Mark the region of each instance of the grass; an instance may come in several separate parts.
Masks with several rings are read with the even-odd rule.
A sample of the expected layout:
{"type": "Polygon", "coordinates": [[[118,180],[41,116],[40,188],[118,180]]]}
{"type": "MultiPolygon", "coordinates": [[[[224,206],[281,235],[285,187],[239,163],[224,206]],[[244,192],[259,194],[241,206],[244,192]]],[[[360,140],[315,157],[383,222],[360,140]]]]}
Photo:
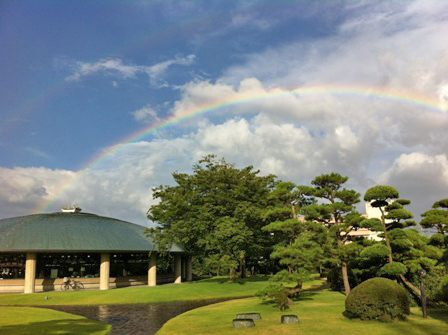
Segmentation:
{"type": "Polygon", "coordinates": [[[43,308],[21,307],[0,307],[0,335],[91,335],[103,335],[108,334],[112,326],[95,321],[79,316],[43,308]]]}
{"type": "Polygon", "coordinates": [[[413,308],[412,313],[406,321],[384,323],[373,321],[349,320],[343,316],[345,296],[337,292],[323,290],[304,292],[299,300],[287,311],[281,312],[271,304],[262,303],[259,298],[251,298],[229,301],[200,308],[190,311],[168,321],[158,333],[158,335],[207,334],[232,334],[283,335],[290,334],[313,335],[317,334],[346,335],[364,334],[373,335],[396,335],[400,334],[413,335],[448,335],[448,308],[429,311],[431,318],[423,319],[419,308],[413,308]],[[256,326],[251,328],[237,329],[232,328],[232,321],[237,313],[258,312],[262,314],[262,320],[255,320],[256,326]],[[280,321],[283,314],[295,314],[299,316],[299,324],[282,325],[280,321]]]}
{"type": "Polygon", "coordinates": [[[106,334],[110,331],[111,326],[75,315],[43,308],[19,307],[10,307],[14,306],[90,305],[147,303],[177,301],[182,300],[196,300],[220,298],[227,298],[253,296],[255,292],[263,288],[267,285],[268,276],[256,276],[245,280],[233,283],[229,282],[227,277],[216,277],[212,279],[178,285],[167,285],[152,287],[143,286],[117,289],[105,291],[89,290],[74,292],[47,292],[32,294],[0,294],[0,335],[32,335],[67,335],[71,334],[82,335],[86,334],[99,335],[106,334]]]}
{"type": "Polygon", "coordinates": [[[121,304],[147,303],[177,301],[182,300],[198,300],[220,298],[245,297],[252,296],[259,290],[267,285],[268,276],[256,276],[240,282],[232,283],[228,281],[228,277],[216,277],[211,279],[177,285],[173,284],[153,287],[142,286],[116,289],[104,291],[96,290],[87,290],[75,292],[47,292],[32,294],[6,294],[0,295],[0,305],[17,306],[40,306],[63,305],[86,305],[121,304]]]}

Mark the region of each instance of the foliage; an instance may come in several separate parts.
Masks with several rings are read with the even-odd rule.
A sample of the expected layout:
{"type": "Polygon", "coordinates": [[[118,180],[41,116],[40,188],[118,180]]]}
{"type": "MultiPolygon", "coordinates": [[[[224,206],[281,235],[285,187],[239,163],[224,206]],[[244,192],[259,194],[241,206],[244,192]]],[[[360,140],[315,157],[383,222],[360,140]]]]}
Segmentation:
{"type": "Polygon", "coordinates": [[[260,292],[261,297],[266,296],[277,300],[279,308],[286,308],[290,297],[299,293],[301,289],[303,282],[309,278],[309,274],[319,268],[323,254],[322,243],[325,243],[325,236],[322,236],[323,231],[321,226],[312,222],[304,222],[297,217],[297,214],[300,210],[301,206],[309,205],[315,202],[312,195],[313,191],[310,187],[302,186],[297,186],[292,183],[278,183],[272,193],[270,197],[272,205],[266,209],[264,216],[267,221],[271,221],[262,229],[270,234],[276,243],[270,256],[271,259],[277,261],[280,269],[270,280],[272,282],[289,283],[293,283],[293,288],[284,288],[274,285],[271,289],[278,288],[274,295],[271,291],[268,296],[266,293],[260,292]]]}
{"type": "Polygon", "coordinates": [[[423,268],[427,273],[427,279],[431,276],[436,275],[436,271],[440,271],[437,267],[439,260],[443,255],[443,251],[436,247],[428,244],[430,239],[420,234],[417,230],[413,229],[404,230],[400,229],[395,229],[390,232],[391,238],[391,243],[394,254],[394,260],[400,262],[406,266],[407,270],[405,277],[416,286],[418,286],[419,280],[418,271],[423,268]]]}
{"type": "MultiPolygon", "coordinates": [[[[436,247],[429,244],[430,240],[426,237],[419,234],[417,230],[413,229],[404,230],[399,228],[395,228],[389,232],[391,246],[393,254],[393,262],[389,263],[385,257],[387,248],[382,242],[369,242],[374,245],[366,245],[366,241],[363,241],[365,247],[360,252],[358,257],[353,257],[353,262],[350,263],[354,276],[353,281],[359,282],[375,276],[385,276],[395,279],[399,278],[401,282],[415,294],[418,299],[420,291],[415,291],[419,285],[419,280],[418,271],[421,269],[426,269],[425,286],[428,296],[431,300],[435,298],[440,276],[444,271],[444,267],[437,265],[440,259],[443,255],[443,251],[436,247]]],[[[421,303],[419,298],[416,303],[421,303]]]]}
{"type": "MultiPolygon", "coordinates": [[[[430,272],[427,272],[426,276],[423,277],[423,283],[428,300],[431,305],[435,302],[439,302],[444,301],[441,288],[442,288],[444,279],[447,274],[446,268],[439,266],[432,268],[430,272]]],[[[416,300],[414,305],[420,305],[420,301],[416,300]]],[[[445,302],[448,302],[448,300],[445,299],[445,302]]],[[[417,285],[417,280],[416,283],[417,285]]]]}
{"type": "Polygon", "coordinates": [[[410,205],[410,200],[404,199],[399,199],[399,193],[393,186],[377,185],[367,190],[364,197],[364,201],[369,201],[372,207],[378,208],[381,212],[382,234],[389,252],[387,260],[389,264],[382,267],[378,275],[397,276],[404,285],[417,296],[421,297],[421,290],[412,283],[412,275],[420,268],[421,264],[417,264],[414,260],[417,258],[428,267],[432,264],[429,258],[424,258],[424,252],[421,248],[420,241],[416,240],[412,241],[409,235],[403,229],[417,224],[409,218],[413,218],[413,214],[402,206],[410,205]],[[392,264],[394,260],[403,264],[392,264]],[[417,244],[413,247],[415,241],[417,244]],[[403,275],[407,273],[408,277],[403,275]],[[398,260],[396,255],[398,253],[398,260]]]}
{"type": "Polygon", "coordinates": [[[372,231],[382,231],[383,229],[383,224],[381,220],[377,218],[367,218],[362,221],[361,225],[363,228],[367,228],[371,230],[372,231]]]}
{"type": "Polygon", "coordinates": [[[307,270],[311,273],[315,268],[318,260],[322,258],[323,252],[321,246],[304,233],[303,236],[298,237],[292,244],[287,245],[279,244],[274,247],[274,250],[271,255],[271,258],[278,259],[280,264],[286,266],[289,270],[288,272],[297,274],[297,278],[302,278],[301,270],[307,270]]]}
{"type": "Polygon", "coordinates": [[[245,258],[257,260],[268,255],[272,244],[272,237],[266,232],[262,232],[261,228],[264,224],[264,219],[262,215],[270,202],[269,195],[274,186],[274,175],[259,176],[259,171],[254,171],[251,166],[242,169],[238,169],[223,160],[217,160],[215,156],[209,155],[200,160],[198,164],[193,166],[193,173],[189,174],[176,172],[172,174],[177,186],[160,186],[153,189],[153,198],[160,201],[148,210],[148,218],[157,224],[156,228],[149,228],[146,233],[153,238],[161,251],[167,251],[174,244],[182,246],[185,250],[201,257],[205,265],[213,264],[218,269],[228,268],[231,276],[233,276],[239,263],[244,263],[245,258]]]}
{"type": "Polygon", "coordinates": [[[388,321],[404,317],[410,313],[410,302],[407,292],[400,285],[393,281],[385,278],[372,278],[355,287],[345,301],[346,315],[352,318],[359,318],[363,320],[373,320],[388,321]]]}
{"type": "Polygon", "coordinates": [[[364,200],[367,202],[371,202],[372,207],[384,207],[388,205],[390,199],[398,199],[399,195],[398,191],[394,187],[385,185],[377,185],[367,190],[364,196],[364,200]]]}
{"type": "Polygon", "coordinates": [[[288,295],[288,289],[281,284],[270,284],[264,289],[257,292],[256,296],[260,298],[266,302],[273,301],[279,309],[281,311],[288,309],[292,301],[288,295]]]}
{"type": "MultiPolygon", "coordinates": [[[[424,217],[420,223],[422,227],[426,228],[430,228],[435,227],[439,234],[444,234],[448,235],[448,198],[437,201],[433,204],[432,209],[425,212],[421,215],[424,217]]],[[[445,240],[445,245],[448,244],[445,240]]]]}
{"type": "Polygon", "coordinates": [[[405,265],[399,262],[393,262],[385,264],[379,271],[378,274],[394,278],[400,275],[405,275],[407,271],[407,269],[405,265]]]}
{"type": "Polygon", "coordinates": [[[363,249],[360,254],[361,257],[366,259],[374,259],[385,260],[387,257],[389,252],[386,246],[382,244],[378,243],[371,246],[368,246],[363,249]]]}
{"type": "Polygon", "coordinates": [[[363,219],[361,215],[354,211],[354,205],[359,202],[360,194],[356,191],[343,188],[343,184],[348,181],[348,177],[344,177],[337,173],[319,175],[311,183],[314,187],[314,196],[321,199],[322,203],[305,206],[301,209],[301,213],[305,216],[305,219],[320,222],[328,229],[328,233],[332,240],[332,244],[330,248],[326,248],[327,257],[331,259],[337,258],[337,263],[327,260],[325,263],[330,274],[330,285],[335,289],[338,285],[331,283],[332,278],[337,280],[337,276],[334,268],[335,266],[342,275],[344,288],[346,294],[350,293],[350,287],[348,275],[348,260],[350,253],[350,249],[344,244],[349,240],[351,231],[359,228],[363,219]]]}
{"type": "Polygon", "coordinates": [[[438,290],[437,295],[439,299],[443,301],[448,303],[448,274],[443,277],[442,277],[438,290]]]}

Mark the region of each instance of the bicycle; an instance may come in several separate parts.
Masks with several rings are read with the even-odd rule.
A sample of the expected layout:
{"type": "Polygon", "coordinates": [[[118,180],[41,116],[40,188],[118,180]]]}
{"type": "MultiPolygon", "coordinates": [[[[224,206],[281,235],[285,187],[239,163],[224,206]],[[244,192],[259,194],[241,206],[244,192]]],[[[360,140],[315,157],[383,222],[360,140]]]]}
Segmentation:
{"type": "Polygon", "coordinates": [[[69,280],[61,284],[61,291],[66,291],[71,289],[77,291],[84,289],[84,288],[83,284],[78,281],[74,280],[69,280]]]}

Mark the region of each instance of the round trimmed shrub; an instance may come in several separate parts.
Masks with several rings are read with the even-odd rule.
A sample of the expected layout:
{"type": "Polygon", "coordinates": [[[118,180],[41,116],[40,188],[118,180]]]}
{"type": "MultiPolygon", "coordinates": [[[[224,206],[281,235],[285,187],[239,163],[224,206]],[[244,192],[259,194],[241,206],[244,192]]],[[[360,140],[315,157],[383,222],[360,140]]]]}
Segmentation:
{"type": "Polygon", "coordinates": [[[389,321],[402,318],[406,315],[410,315],[410,302],[407,291],[393,280],[382,278],[372,278],[355,287],[348,296],[345,302],[346,311],[344,313],[347,317],[354,318],[359,318],[363,320],[372,320],[389,321]]]}

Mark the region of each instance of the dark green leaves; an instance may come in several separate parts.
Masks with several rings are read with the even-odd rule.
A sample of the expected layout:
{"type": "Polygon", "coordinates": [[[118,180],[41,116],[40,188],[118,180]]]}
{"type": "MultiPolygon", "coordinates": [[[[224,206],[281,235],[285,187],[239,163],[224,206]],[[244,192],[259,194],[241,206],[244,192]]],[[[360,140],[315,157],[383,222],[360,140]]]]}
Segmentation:
{"type": "Polygon", "coordinates": [[[148,218],[157,224],[157,228],[148,230],[155,239],[157,244],[163,249],[165,245],[174,243],[182,245],[186,250],[201,256],[205,259],[209,257],[218,260],[225,256],[230,263],[239,258],[240,251],[245,251],[248,257],[252,257],[270,245],[270,235],[266,232],[261,231],[264,221],[264,211],[270,204],[270,194],[275,184],[273,175],[258,176],[259,171],[254,171],[251,165],[240,170],[222,159],[218,160],[213,154],[203,158],[198,164],[193,166],[193,174],[174,172],[173,176],[176,186],[161,186],[153,189],[153,195],[160,203],[151,207],[148,212],[148,218]]]}
{"type": "Polygon", "coordinates": [[[374,201],[372,204],[373,207],[381,207],[385,206],[384,204],[385,202],[387,206],[387,201],[390,199],[395,199],[399,198],[399,193],[395,188],[391,186],[381,185],[377,185],[367,190],[364,196],[364,200],[369,202],[374,201]]]}
{"type": "Polygon", "coordinates": [[[388,263],[381,268],[379,272],[380,275],[384,275],[390,277],[395,277],[401,275],[403,275],[407,273],[407,267],[403,264],[399,262],[390,262],[392,263],[388,263]]]}

